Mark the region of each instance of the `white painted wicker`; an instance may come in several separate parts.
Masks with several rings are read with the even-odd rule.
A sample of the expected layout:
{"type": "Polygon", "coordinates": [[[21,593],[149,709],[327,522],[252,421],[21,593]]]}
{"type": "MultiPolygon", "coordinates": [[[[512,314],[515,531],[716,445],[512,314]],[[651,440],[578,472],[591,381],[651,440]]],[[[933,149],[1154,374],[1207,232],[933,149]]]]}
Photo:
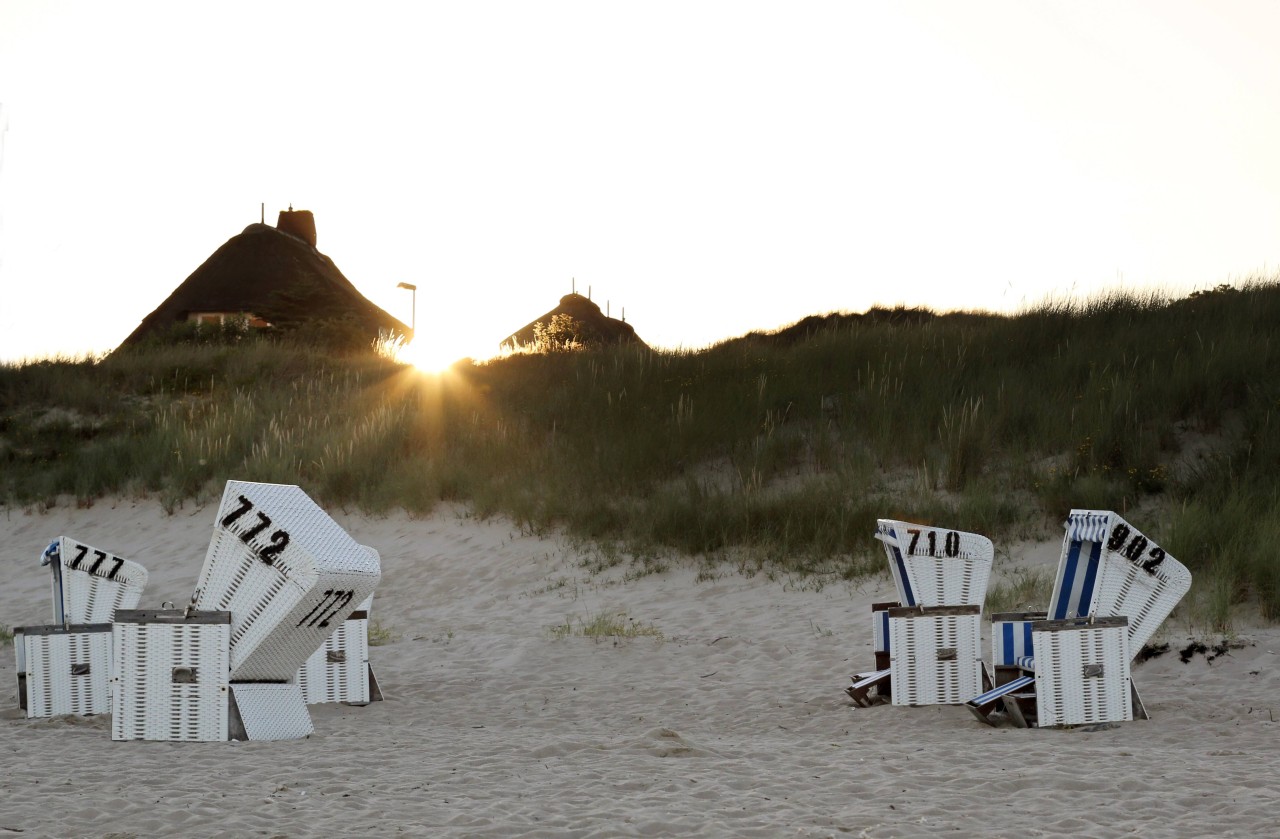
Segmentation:
{"type": "Polygon", "coordinates": [[[73,624],[20,627],[14,629],[14,640],[17,657],[20,706],[25,709],[28,719],[67,714],[88,715],[106,713],[110,708],[111,624],[73,624]]]}
{"type": "Polygon", "coordinates": [[[1138,654],[1189,590],[1192,577],[1188,569],[1126,521],[1113,513],[1104,548],[1104,561],[1101,567],[1094,602],[1093,614],[1101,616],[1122,615],[1128,618],[1129,649],[1134,655],[1138,654]]]}
{"type": "Polygon", "coordinates": [[[53,591],[53,622],[57,624],[110,623],[117,609],[132,609],[137,605],[148,579],[147,570],[137,563],[66,536],[61,536],[50,545],[42,558],[50,565],[53,591]]]}
{"type": "Polygon", "coordinates": [[[1042,727],[1092,724],[1133,720],[1130,683],[1130,654],[1127,619],[1120,617],[1036,622],[1033,626],[1033,642],[1035,649],[1037,724],[1042,727]]]}
{"type": "Polygon", "coordinates": [[[252,740],[279,740],[303,738],[313,733],[313,724],[300,688],[297,684],[261,683],[232,683],[230,687],[233,704],[231,739],[252,740]]]}
{"type": "Polygon", "coordinates": [[[982,672],[980,628],[980,607],[976,605],[932,607],[900,607],[889,610],[892,703],[896,705],[921,705],[962,704],[982,691],[982,672]]]}
{"type": "Polygon", "coordinates": [[[216,518],[214,534],[197,584],[196,608],[232,611],[231,646],[231,676],[234,681],[291,681],[308,659],[375,588],[381,573],[377,555],[360,546],[298,487],[233,481],[227,484],[216,518]]]}
{"type": "Polygon", "coordinates": [[[186,612],[182,610],[121,610],[113,627],[115,663],[112,697],[112,740],[224,741],[228,739],[230,613],[224,612],[186,612]]]}
{"type": "Polygon", "coordinates": [[[982,605],[987,589],[994,557],[993,544],[987,537],[972,533],[880,518],[877,522],[876,538],[884,543],[891,570],[904,606],[929,606],[982,605]]]}
{"type": "Polygon", "coordinates": [[[370,596],[307,661],[298,672],[296,681],[307,704],[342,702],[350,704],[368,704],[371,700],[371,686],[368,635],[368,616],[372,600],[370,596]]]}

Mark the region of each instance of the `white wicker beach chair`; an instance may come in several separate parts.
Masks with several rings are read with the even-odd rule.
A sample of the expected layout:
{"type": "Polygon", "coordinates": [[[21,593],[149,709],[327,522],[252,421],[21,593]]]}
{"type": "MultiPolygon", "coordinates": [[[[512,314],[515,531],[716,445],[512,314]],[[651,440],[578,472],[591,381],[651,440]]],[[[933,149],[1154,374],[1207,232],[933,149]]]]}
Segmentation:
{"type": "Polygon", "coordinates": [[[384,699],[369,659],[368,625],[372,599],[372,595],[354,611],[299,670],[295,680],[300,687],[307,704],[339,702],[351,705],[363,705],[384,699]]]}
{"type": "Polygon", "coordinates": [[[989,581],[995,551],[990,540],[978,534],[884,519],[878,520],[876,537],[883,545],[900,602],[873,604],[874,671],[855,674],[846,691],[857,705],[868,706],[887,698],[895,704],[956,704],[981,682],[983,672],[978,648],[981,608],[989,581]]]}
{"type": "Polygon", "coordinates": [[[31,718],[70,714],[88,715],[108,712],[111,670],[111,622],[117,610],[135,607],[146,584],[147,572],[141,565],[64,535],[50,543],[41,556],[41,564],[50,567],[54,624],[16,627],[14,635],[19,706],[31,718]]]}
{"type": "Polygon", "coordinates": [[[1116,513],[1110,511],[1072,510],[1065,524],[1063,547],[1049,609],[1045,612],[997,614],[992,616],[993,688],[965,703],[981,721],[993,724],[996,711],[1003,709],[1016,726],[1074,725],[1148,718],[1130,674],[1131,662],[1190,588],[1190,571],[1116,513]]]}
{"type": "Polygon", "coordinates": [[[120,630],[126,649],[117,649],[116,691],[121,719],[113,727],[113,739],[288,739],[310,735],[313,726],[296,675],[310,657],[372,593],[381,575],[378,554],[359,545],[297,486],[230,481],[227,485],[215,519],[214,531],[189,609],[129,616],[132,629],[120,630]],[[198,661],[143,657],[136,651],[167,644],[175,634],[198,637],[201,651],[208,635],[213,652],[203,651],[198,661]],[[202,720],[227,718],[226,726],[157,727],[139,722],[140,713],[202,720]],[[221,663],[224,627],[226,664],[221,663]],[[165,683],[163,690],[151,687],[157,681],[165,683]],[[169,684],[188,685],[176,691],[169,684]]]}

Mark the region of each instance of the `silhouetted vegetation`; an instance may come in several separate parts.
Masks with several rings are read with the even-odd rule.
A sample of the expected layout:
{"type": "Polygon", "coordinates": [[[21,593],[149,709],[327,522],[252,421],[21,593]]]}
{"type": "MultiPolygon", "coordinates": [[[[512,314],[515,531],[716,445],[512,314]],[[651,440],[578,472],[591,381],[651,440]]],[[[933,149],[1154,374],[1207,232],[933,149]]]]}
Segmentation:
{"type": "Polygon", "coordinates": [[[878,515],[943,524],[1005,539],[1057,536],[1057,525],[1070,507],[1119,509],[1192,569],[1205,620],[1224,627],[1241,603],[1257,604],[1267,618],[1280,617],[1280,566],[1271,547],[1280,541],[1280,446],[1273,416],[1280,412],[1280,362],[1272,337],[1280,316],[1280,285],[1272,281],[1216,289],[1179,300],[1117,294],[1081,303],[1049,302],[1015,317],[906,310],[814,318],[774,334],[751,335],[696,352],[662,352],[631,346],[517,355],[426,376],[373,352],[336,355],[296,344],[255,341],[138,348],[101,359],[53,360],[0,368],[0,493],[11,504],[52,504],[62,494],[86,503],[111,493],[153,494],[171,506],[216,495],[227,478],[300,484],[324,503],[425,512],[442,500],[467,502],[478,515],[506,514],[531,532],[557,526],[600,545],[605,556],[627,549],[643,559],[674,550],[714,561],[852,576],[882,564],[870,537],[878,515]]]}

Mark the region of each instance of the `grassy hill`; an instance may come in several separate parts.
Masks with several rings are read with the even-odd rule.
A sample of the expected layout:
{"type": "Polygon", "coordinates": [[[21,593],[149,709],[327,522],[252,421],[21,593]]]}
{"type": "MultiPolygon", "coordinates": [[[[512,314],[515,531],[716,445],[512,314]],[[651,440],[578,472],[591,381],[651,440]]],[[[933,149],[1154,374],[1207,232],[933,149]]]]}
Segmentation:
{"type": "Polygon", "coordinates": [[[1176,299],[1115,295],[1077,304],[1047,304],[1014,317],[901,310],[815,317],[775,333],[747,335],[700,351],[667,352],[631,347],[513,356],[429,377],[374,353],[327,355],[302,346],[244,339],[240,343],[141,348],[94,360],[54,360],[0,368],[0,498],[10,505],[47,505],[68,494],[84,505],[114,493],[155,495],[168,505],[214,496],[228,478],[299,484],[326,504],[425,512],[441,501],[466,501],[480,516],[503,512],[532,532],[556,526],[595,544],[604,563],[627,551],[652,568],[674,552],[799,575],[861,573],[882,563],[871,538],[876,517],[894,517],[983,532],[1000,542],[1027,537],[1057,538],[1057,525],[1071,507],[1120,509],[1194,571],[1201,608],[1221,627],[1241,603],[1280,618],[1280,483],[1280,350],[1273,339],[1280,321],[1280,284],[1271,279],[1176,299]]]}

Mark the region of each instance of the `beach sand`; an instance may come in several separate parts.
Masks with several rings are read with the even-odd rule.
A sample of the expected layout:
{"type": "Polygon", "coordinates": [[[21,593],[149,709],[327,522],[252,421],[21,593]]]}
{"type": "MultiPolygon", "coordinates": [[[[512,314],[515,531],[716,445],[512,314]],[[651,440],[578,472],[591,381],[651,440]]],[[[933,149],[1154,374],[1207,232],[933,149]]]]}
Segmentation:
{"type": "MultiPolygon", "coordinates": [[[[0,656],[0,837],[639,836],[787,837],[1082,836],[1271,836],[1280,815],[1280,633],[1272,626],[1240,631],[1241,647],[1219,657],[1179,660],[1189,636],[1176,617],[1161,632],[1174,651],[1136,667],[1134,676],[1153,719],[1096,730],[1023,730],[983,726],[961,707],[855,707],[843,692],[851,673],[871,665],[869,603],[892,598],[888,575],[851,584],[741,575],[730,567],[709,581],[687,566],[638,577],[628,563],[595,573],[582,564],[589,557],[560,538],[522,535],[510,524],[443,508],[426,518],[329,512],[359,541],[380,551],[384,570],[371,617],[395,639],[370,651],[386,700],[363,707],[312,705],[315,734],[295,741],[206,743],[111,742],[109,716],[27,720],[17,708],[13,652],[0,656]],[[599,639],[552,630],[612,615],[663,635],[599,639]]],[[[67,534],[142,563],[151,573],[140,607],[188,602],[212,530],[214,507],[187,506],[168,516],[155,501],[106,500],[86,509],[0,510],[0,623],[9,627],[49,622],[49,581],[37,558],[50,539],[67,534]]],[[[1058,545],[1023,545],[1001,562],[1055,565],[1058,545]]]]}

